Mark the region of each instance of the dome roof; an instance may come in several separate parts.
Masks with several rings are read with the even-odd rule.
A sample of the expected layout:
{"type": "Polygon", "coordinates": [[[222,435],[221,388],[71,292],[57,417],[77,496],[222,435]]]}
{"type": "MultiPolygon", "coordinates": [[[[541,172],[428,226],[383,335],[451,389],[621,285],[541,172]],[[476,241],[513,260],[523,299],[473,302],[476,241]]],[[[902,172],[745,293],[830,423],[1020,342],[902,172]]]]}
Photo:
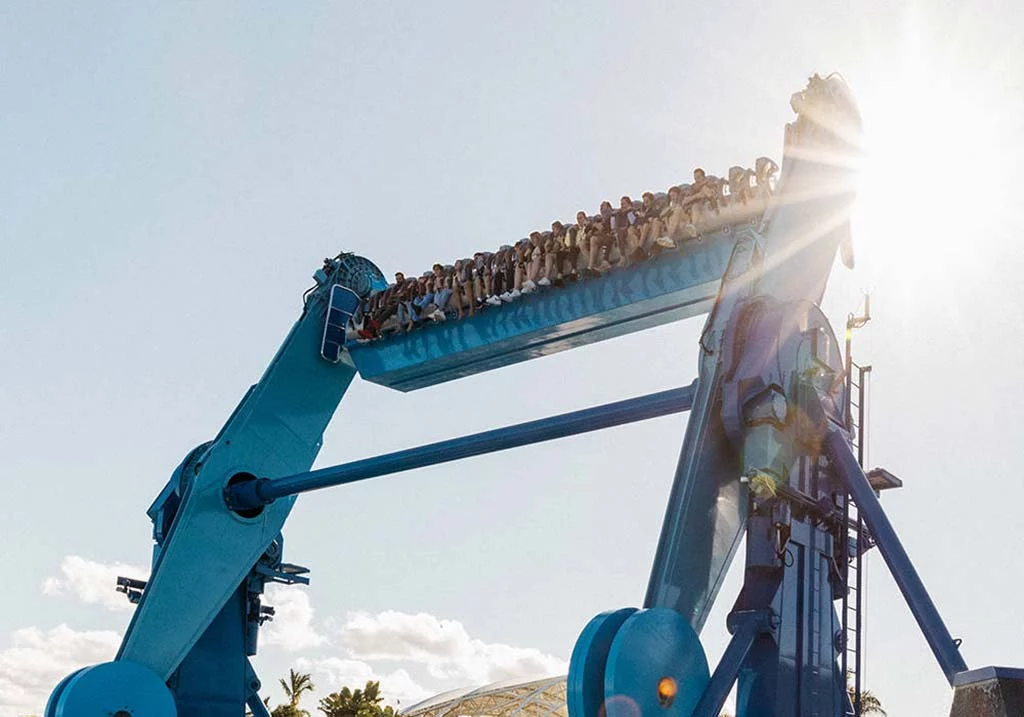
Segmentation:
{"type": "Polygon", "coordinates": [[[526,682],[507,681],[495,683],[481,687],[455,690],[442,693],[403,710],[401,714],[406,717],[539,717],[552,715],[560,717],[567,717],[566,698],[566,677],[558,676],[526,682]]]}

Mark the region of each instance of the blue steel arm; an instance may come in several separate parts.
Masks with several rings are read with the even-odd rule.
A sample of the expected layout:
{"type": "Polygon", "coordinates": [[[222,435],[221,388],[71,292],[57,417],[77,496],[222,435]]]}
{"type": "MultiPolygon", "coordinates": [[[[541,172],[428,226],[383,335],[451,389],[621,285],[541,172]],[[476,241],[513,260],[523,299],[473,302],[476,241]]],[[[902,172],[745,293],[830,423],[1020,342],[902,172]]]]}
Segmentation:
{"type": "Polygon", "coordinates": [[[735,305],[746,297],[751,275],[758,271],[761,261],[759,238],[749,233],[737,241],[722,283],[718,300],[702,335],[697,393],[691,413],[644,604],[646,608],[663,607],[675,610],[685,617],[696,631],[700,632],[742,535],[746,513],[746,491],[738,480],[738,465],[720,426],[718,393],[720,380],[719,349],[726,325],[735,305]]]}
{"type": "MultiPolygon", "coordinates": [[[[281,530],[294,499],[278,501],[248,518],[228,510],[222,494],[229,481],[243,475],[285,475],[309,469],[321,446],[323,432],[356,373],[350,366],[328,363],[319,357],[329,285],[326,275],[318,271],[320,286],[307,297],[302,313],[258,383],[250,389],[214,441],[190,458],[176,476],[174,495],[181,496],[155,555],[151,578],[121,644],[117,659],[144,665],[167,680],[240,587],[252,567],[281,530]]],[[[343,280],[343,266],[330,279],[343,280]]],[[[353,292],[352,302],[360,298],[353,292]]]]}
{"type": "Polygon", "coordinates": [[[843,431],[833,426],[826,437],[826,449],[836,469],[848,488],[890,571],[947,679],[952,687],[956,675],[968,669],[956,642],[950,634],[866,477],[858,463],[843,431]]]}
{"type": "MultiPolygon", "coordinates": [[[[798,119],[787,127],[782,170],[775,204],[766,214],[758,235],[753,233],[747,259],[741,260],[742,242],[738,242],[717,301],[704,329],[698,387],[644,603],[645,607],[668,607],[686,616],[697,631],[702,628],[744,531],[747,503],[746,491],[739,481],[741,474],[739,457],[724,434],[721,418],[721,385],[732,367],[725,365],[723,337],[733,315],[748,297],[763,296],[782,302],[804,301],[819,304],[838,249],[849,246],[848,215],[855,191],[856,141],[860,122],[856,105],[841,78],[817,79],[792,99],[798,119]]],[[[853,259],[849,251],[844,250],[844,258],[853,259]]]]}
{"type": "Polygon", "coordinates": [[[270,503],[277,499],[327,487],[342,485],[370,478],[550,440],[689,410],[692,405],[696,382],[689,386],[664,391],[600,406],[439,442],[305,473],[274,479],[265,478],[231,486],[226,493],[227,504],[235,510],[250,510],[270,503]]]}

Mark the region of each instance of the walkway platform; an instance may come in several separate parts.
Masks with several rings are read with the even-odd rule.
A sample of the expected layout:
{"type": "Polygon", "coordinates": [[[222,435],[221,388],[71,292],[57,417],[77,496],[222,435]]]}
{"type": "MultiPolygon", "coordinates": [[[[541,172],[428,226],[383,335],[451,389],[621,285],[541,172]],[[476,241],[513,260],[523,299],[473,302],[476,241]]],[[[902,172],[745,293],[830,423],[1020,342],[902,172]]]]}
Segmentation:
{"type": "Polygon", "coordinates": [[[579,281],[560,288],[547,288],[500,307],[491,307],[469,318],[428,326],[404,336],[396,336],[366,344],[348,345],[348,356],[363,379],[404,392],[418,389],[705,313],[711,310],[735,242],[733,231],[720,231],[632,267],[614,270],[601,277],[579,281]]]}

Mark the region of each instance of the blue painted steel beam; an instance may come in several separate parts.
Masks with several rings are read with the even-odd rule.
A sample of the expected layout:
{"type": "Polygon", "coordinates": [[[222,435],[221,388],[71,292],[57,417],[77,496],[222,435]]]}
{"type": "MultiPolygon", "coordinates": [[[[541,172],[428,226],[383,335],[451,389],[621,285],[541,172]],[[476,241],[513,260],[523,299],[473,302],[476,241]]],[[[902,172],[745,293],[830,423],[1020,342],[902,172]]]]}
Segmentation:
{"type": "Polygon", "coordinates": [[[941,668],[952,686],[956,675],[968,669],[956,642],[949,632],[867,479],[842,431],[831,426],[825,444],[827,452],[857,505],[860,514],[875,540],[878,548],[941,668]]]}
{"type": "Polygon", "coordinates": [[[226,502],[234,510],[250,510],[270,503],[279,498],[399,472],[611,427],[690,410],[696,388],[695,382],[687,386],[462,437],[277,479],[263,478],[230,487],[225,493],[226,502]]]}
{"type": "Polygon", "coordinates": [[[736,615],[738,626],[693,713],[693,717],[718,717],[724,704],[750,649],[759,635],[770,630],[771,610],[756,610],[736,615]]]}
{"type": "Polygon", "coordinates": [[[669,251],[652,260],[612,271],[600,278],[588,279],[525,295],[513,303],[485,309],[470,317],[429,326],[414,332],[364,344],[348,343],[348,356],[364,380],[406,392],[699,315],[711,310],[736,239],[736,232],[718,231],[705,236],[701,242],[689,241],[677,251],[669,251]]]}

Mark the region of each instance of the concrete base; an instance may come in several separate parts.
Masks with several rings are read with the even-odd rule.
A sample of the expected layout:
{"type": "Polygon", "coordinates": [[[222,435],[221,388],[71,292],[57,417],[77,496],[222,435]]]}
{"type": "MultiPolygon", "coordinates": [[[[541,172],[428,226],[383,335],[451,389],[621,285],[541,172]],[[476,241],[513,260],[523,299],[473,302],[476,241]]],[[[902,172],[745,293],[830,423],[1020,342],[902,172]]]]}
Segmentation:
{"type": "Polygon", "coordinates": [[[986,667],[961,673],[956,676],[954,682],[954,695],[950,717],[1021,717],[1024,713],[1024,670],[1004,667],[986,667]]]}

